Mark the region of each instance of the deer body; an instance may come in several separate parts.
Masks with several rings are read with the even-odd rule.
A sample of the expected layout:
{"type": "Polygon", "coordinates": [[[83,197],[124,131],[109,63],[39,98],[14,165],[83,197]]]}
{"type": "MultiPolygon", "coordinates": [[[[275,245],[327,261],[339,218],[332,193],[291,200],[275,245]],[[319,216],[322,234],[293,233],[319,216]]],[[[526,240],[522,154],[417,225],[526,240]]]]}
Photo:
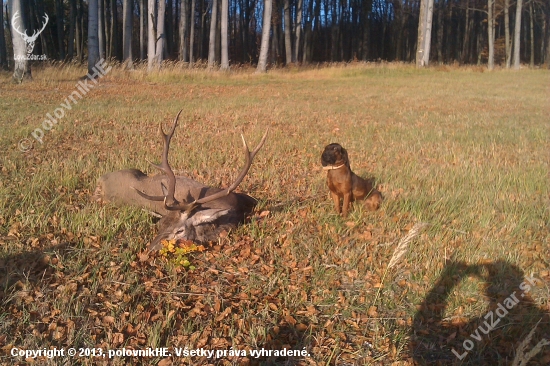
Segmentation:
{"type": "MultiPolygon", "coordinates": [[[[119,204],[136,206],[149,210],[162,216],[166,216],[171,212],[165,208],[164,202],[148,200],[140,195],[136,190],[143,192],[151,196],[158,196],[162,195],[161,184],[167,185],[167,177],[163,175],[148,176],[139,170],[135,169],[127,169],[105,174],[99,178],[94,196],[95,200],[119,204]]],[[[190,202],[221,191],[222,189],[214,187],[210,187],[189,178],[182,176],[176,176],[176,191],[175,196],[182,201],[190,202]]],[[[217,209],[225,209],[244,205],[251,211],[255,205],[256,200],[245,194],[232,192],[226,196],[217,200],[209,202],[201,206],[202,208],[217,209]]]]}
{"type": "Polygon", "coordinates": [[[171,138],[177,125],[178,113],[170,132],[166,135],[161,127],[160,131],[164,141],[164,147],[161,165],[152,165],[163,171],[165,175],[148,176],[137,169],[122,170],[106,174],[99,178],[94,198],[99,201],[137,206],[155,212],[163,217],[158,224],[158,233],[149,246],[148,250],[159,250],[162,246],[160,241],[181,239],[205,242],[216,240],[221,232],[230,230],[243,222],[244,218],[253,210],[257,202],[255,199],[245,194],[232,192],[240,183],[246,175],[256,154],[263,145],[267,136],[267,131],[254,151],[250,152],[243,137],[244,150],[246,162],[235,182],[227,189],[210,187],[186,177],[180,176],[175,176],[168,162],[168,153],[171,138]]]}
{"type": "MultiPolygon", "coordinates": [[[[162,184],[167,185],[168,180],[166,175],[160,175],[148,176],[139,170],[135,169],[128,169],[105,174],[99,178],[94,195],[95,201],[110,202],[120,205],[129,205],[143,208],[163,216],[158,224],[159,234],[150,245],[148,250],[159,250],[161,239],[183,239],[204,242],[216,240],[220,233],[234,228],[243,222],[244,218],[253,210],[257,200],[245,194],[232,192],[221,198],[206,203],[195,209],[192,215],[179,211],[171,211],[166,209],[164,202],[149,200],[143,197],[137,192],[138,190],[150,196],[162,196],[162,184]]],[[[176,176],[176,187],[175,198],[188,203],[219,192],[223,189],[208,186],[184,176],[176,176]]]]}

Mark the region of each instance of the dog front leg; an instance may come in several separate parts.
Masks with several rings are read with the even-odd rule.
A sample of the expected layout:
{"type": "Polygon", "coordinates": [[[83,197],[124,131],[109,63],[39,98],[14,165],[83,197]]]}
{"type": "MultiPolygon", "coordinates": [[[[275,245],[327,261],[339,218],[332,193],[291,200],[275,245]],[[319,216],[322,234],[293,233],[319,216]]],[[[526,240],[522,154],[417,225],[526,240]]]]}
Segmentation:
{"type": "Polygon", "coordinates": [[[351,200],[352,194],[353,193],[349,192],[345,194],[344,193],[343,204],[342,213],[343,217],[347,217],[349,205],[351,200]]]}
{"type": "Polygon", "coordinates": [[[331,193],[330,191],[334,204],[335,208],[338,214],[342,213],[341,212],[340,205],[340,200],[339,196],[335,193],[331,191],[331,193]]]}

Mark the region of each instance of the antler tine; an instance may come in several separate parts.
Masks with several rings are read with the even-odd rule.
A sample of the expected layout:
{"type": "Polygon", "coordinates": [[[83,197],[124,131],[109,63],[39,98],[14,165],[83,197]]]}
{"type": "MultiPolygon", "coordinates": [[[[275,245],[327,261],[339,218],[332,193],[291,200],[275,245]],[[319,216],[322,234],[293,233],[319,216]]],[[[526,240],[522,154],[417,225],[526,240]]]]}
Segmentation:
{"type": "Polygon", "coordinates": [[[24,33],[19,30],[19,26],[13,26],[13,24],[16,19],[20,17],[19,12],[20,11],[16,11],[13,16],[12,19],[12,25],[15,31],[22,36],[27,37],[29,37],[26,34],[26,28],[24,33]]]}
{"type": "Polygon", "coordinates": [[[45,14],[44,17],[45,22],[44,23],[42,27],[39,31],[37,30],[34,31],[32,36],[28,38],[31,39],[29,40],[35,41],[45,28],[48,22],[49,18],[47,14],[45,14]]]}
{"type": "Polygon", "coordinates": [[[222,197],[226,196],[230,193],[237,188],[247,174],[254,158],[257,152],[261,149],[264,144],[268,134],[269,129],[267,129],[261,140],[255,149],[251,153],[243,135],[241,135],[243,142],[244,151],[245,155],[245,164],[243,168],[238,176],[231,186],[226,189],[198,200],[195,200],[192,204],[198,205],[213,201],[222,197]]]}
{"type": "Polygon", "coordinates": [[[168,156],[171,139],[174,134],[182,110],[180,110],[176,116],[173,124],[168,134],[163,131],[162,121],[159,125],[159,132],[163,139],[164,143],[162,157],[162,161],[160,165],[149,162],[154,167],[164,172],[167,176],[168,182],[168,186],[162,188],[166,188],[165,196],[150,196],[138,190],[136,190],[141,196],[147,199],[157,201],[164,200],[166,210],[187,210],[195,207],[186,203],[181,203],[175,199],[175,193],[176,177],[168,161],[168,156]]]}

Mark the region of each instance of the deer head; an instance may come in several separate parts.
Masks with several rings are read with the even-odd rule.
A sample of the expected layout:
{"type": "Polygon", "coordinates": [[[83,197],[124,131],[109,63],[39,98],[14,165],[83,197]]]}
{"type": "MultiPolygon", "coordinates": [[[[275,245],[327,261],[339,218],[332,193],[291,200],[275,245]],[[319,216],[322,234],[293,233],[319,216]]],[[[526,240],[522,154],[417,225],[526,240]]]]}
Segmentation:
{"type": "Polygon", "coordinates": [[[167,178],[167,186],[161,183],[163,196],[150,196],[136,188],[136,192],[145,199],[153,201],[164,201],[164,205],[169,214],[165,215],[158,224],[159,232],[149,246],[149,250],[157,250],[161,248],[161,240],[186,239],[192,239],[206,237],[200,234],[202,230],[214,230],[223,231],[225,226],[242,220],[245,209],[241,205],[250,206],[250,197],[246,198],[234,194],[229,197],[242,181],[247,174],[255,156],[264,144],[267,137],[268,130],[264,135],[255,149],[251,153],[246,142],[241,134],[245,159],[245,164],[234,182],[227,189],[205,188],[205,196],[200,198],[185,197],[178,200],[175,196],[177,179],[168,161],[170,142],[178,123],[178,119],[182,111],[180,111],[175,118],[172,128],[167,135],[160,124],[159,130],[164,142],[161,165],[149,163],[166,174],[167,178]],[[216,204],[208,204],[213,202],[223,201],[216,204]]]}
{"type": "Polygon", "coordinates": [[[18,11],[12,16],[12,26],[15,32],[21,35],[25,42],[26,42],[26,46],[27,54],[32,54],[35,44],[37,38],[45,28],[48,22],[49,18],[47,14],[44,15],[44,23],[42,27],[39,31],[35,30],[31,36],[26,35],[27,29],[22,32],[20,31],[18,26],[15,26],[15,22],[17,18],[21,18],[18,11]]]}

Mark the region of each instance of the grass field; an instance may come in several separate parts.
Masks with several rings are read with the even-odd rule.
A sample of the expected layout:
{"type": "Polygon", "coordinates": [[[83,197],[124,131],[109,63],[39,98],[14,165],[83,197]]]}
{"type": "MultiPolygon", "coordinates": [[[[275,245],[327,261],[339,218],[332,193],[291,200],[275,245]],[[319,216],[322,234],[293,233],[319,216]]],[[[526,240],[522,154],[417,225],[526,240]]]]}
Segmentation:
{"type": "MultiPolygon", "coordinates": [[[[85,69],[74,66],[34,70],[34,82],[12,85],[9,74],[0,74],[0,343],[2,364],[25,364],[24,357],[11,357],[11,349],[92,348],[101,351],[169,347],[173,357],[75,357],[70,364],[251,365],[511,365],[520,343],[542,318],[525,349],[526,355],[539,341],[550,338],[549,152],[550,72],[539,70],[480,72],[476,69],[434,68],[419,71],[409,65],[351,65],[278,71],[259,76],[246,69],[223,73],[183,70],[174,65],[154,75],[114,68],[75,105],[26,153],[34,131],[74,90],[85,69]],[[143,252],[156,233],[154,218],[139,209],[91,203],[96,181],[103,173],[134,167],[156,175],[146,160],[158,161],[163,147],[157,132],[159,121],[167,125],[181,108],[183,112],[169,158],[174,169],[208,185],[228,186],[242,165],[240,133],[254,146],[269,126],[269,138],[239,189],[260,200],[256,212],[245,225],[189,257],[196,270],[189,271],[160,256],[147,256],[143,252]],[[346,220],[337,215],[330,200],[319,158],[325,145],[339,141],[349,152],[352,168],[358,175],[375,178],[385,200],[380,210],[370,214],[356,204],[346,220]],[[513,294],[519,300],[490,332],[474,332],[513,294]],[[428,224],[408,245],[404,256],[392,269],[387,267],[397,245],[416,224],[428,224]],[[175,356],[174,348],[228,351],[218,358],[175,356]],[[295,357],[254,357],[251,350],[294,349],[308,354],[295,357]]],[[[547,365],[550,361],[550,346],[544,346],[528,365],[547,365]]],[[[60,364],[60,359],[41,359],[38,364],[60,364]]]]}

